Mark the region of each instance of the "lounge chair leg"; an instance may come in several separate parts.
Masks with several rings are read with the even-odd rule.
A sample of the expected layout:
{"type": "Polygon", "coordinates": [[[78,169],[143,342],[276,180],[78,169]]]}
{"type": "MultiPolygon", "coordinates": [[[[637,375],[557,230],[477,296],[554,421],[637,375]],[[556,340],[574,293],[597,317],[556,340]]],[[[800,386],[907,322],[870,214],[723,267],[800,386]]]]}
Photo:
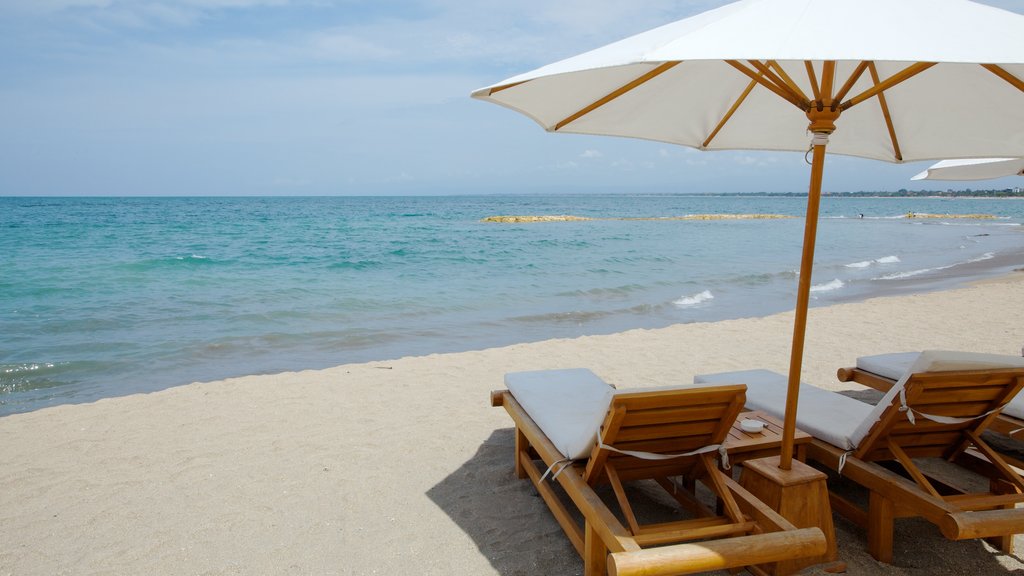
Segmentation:
{"type": "Polygon", "coordinates": [[[520,479],[528,478],[528,475],[522,464],[520,455],[528,450],[529,450],[529,443],[525,435],[517,425],[515,433],[515,451],[514,449],[515,458],[514,467],[516,476],[520,479]]]}
{"type": "Polygon", "coordinates": [[[590,522],[585,522],[585,533],[584,576],[604,576],[607,572],[607,562],[608,550],[601,539],[599,535],[593,528],[590,522]]]}
{"type": "Polygon", "coordinates": [[[1013,535],[1003,535],[1005,536],[1000,536],[988,538],[986,540],[989,544],[1006,554],[1011,555],[1013,554],[1013,535]]]}
{"type": "Polygon", "coordinates": [[[872,557],[882,562],[891,564],[893,557],[893,543],[895,512],[894,502],[873,491],[871,491],[869,500],[868,523],[868,550],[872,557]]]}
{"type": "MultiPolygon", "coordinates": [[[[989,544],[1006,554],[1011,555],[1014,553],[1014,534],[1007,534],[1009,535],[994,536],[985,539],[989,544]]],[[[1011,509],[1015,508],[1014,504],[999,507],[1003,509],[1011,509]]]]}

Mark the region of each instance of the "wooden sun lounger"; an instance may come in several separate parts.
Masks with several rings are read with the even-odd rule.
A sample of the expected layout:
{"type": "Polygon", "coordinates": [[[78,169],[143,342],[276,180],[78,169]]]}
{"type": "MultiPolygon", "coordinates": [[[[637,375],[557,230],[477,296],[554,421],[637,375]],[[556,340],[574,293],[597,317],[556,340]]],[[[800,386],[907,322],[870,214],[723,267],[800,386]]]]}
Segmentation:
{"type": "Polygon", "coordinates": [[[892,562],[894,519],[902,517],[921,516],[937,525],[945,537],[954,540],[986,538],[1006,552],[1011,552],[1013,534],[1024,533],[1024,509],[1015,509],[1016,504],[1024,501],[1024,481],[1002,457],[982,440],[981,434],[1000,418],[998,409],[1012,399],[1024,385],[1024,368],[962,371],[922,372],[911,375],[904,385],[907,406],[916,412],[916,424],[910,422],[897,394],[868,433],[844,459],[845,450],[816,439],[807,448],[807,458],[834,469],[870,491],[867,511],[832,493],[832,508],[868,530],[868,551],[879,561],[892,562]],[[966,466],[990,478],[989,492],[971,494],[928,477],[912,460],[925,457],[940,457],[966,466]],[[959,423],[939,423],[924,416],[931,415],[972,419],[959,423]],[[903,473],[897,473],[882,464],[899,463],[903,473]]]}
{"type": "Polygon", "coordinates": [[[570,463],[554,480],[541,478],[549,467],[557,471],[565,458],[509,390],[491,392],[491,405],[504,407],[516,423],[515,472],[520,477],[530,479],[584,561],[584,575],[655,575],[684,574],[745,566],[755,574],[773,573],[779,561],[821,556],[826,550],[826,538],[819,528],[798,529],[718,469],[715,451],[663,460],[646,459],[607,449],[678,455],[723,442],[744,403],[744,385],[615,393],[600,429],[600,439],[587,460],[570,463]],[[641,524],[629,500],[626,482],[652,478],[694,518],[658,524],[641,524]],[[721,514],[697,500],[693,490],[697,480],[716,494],[721,514]],[[593,488],[601,484],[610,484],[620,512],[617,516],[593,488]],[[558,483],[575,510],[564,504],[554,484],[558,483]],[[683,476],[682,486],[669,478],[683,476]]]}
{"type": "MultiPolygon", "coordinates": [[[[837,369],[837,378],[843,382],[854,382],[866,386],[884,393],[896,384],[896,380],[889,377],[868,371],[855,366],[837,369]]],[[[988,430],[1013,439],[1019,440],[1024,439],[1024,420],[1001,412],[991,423],[988,430]]],[[[1024,469],[1024,460],[1003,454],[1003,458],[1018,468],[1024,469]]]]}

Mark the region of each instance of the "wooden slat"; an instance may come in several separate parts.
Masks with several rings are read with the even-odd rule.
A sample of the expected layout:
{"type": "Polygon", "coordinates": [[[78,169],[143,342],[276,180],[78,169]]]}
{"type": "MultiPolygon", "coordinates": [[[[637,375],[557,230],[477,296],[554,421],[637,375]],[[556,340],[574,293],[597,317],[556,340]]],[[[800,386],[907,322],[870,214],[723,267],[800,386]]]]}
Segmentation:
{"type": "Polygon", "coordinates": [[[640,533],[649,533],[661,530],[678,530],[686,528],[698,528],[719,527],[732,524],[729,520],[721,516],[715,516],[711,517],[699,518],[685,520],[650,524],[645,526],[640,533]]]}
{"type": "Polygon", "coordinates": [[[912,375],[914,379],[937,386],[955,386],[965,383],[987,382],[992,383],[1006,383],[1023,374],[1024,369],[1018,368],[1009,368],[1005,369],[976,370],[966,371],[949,371],[923,372],[912,375]]]}
{"type": "Polygon", "coordinates": [[[710,439],[717,427],[719,422],[711,421],[699,421],[697,422],[680,422],[639,426],[621,426],[615,437],[615,446],[619,447],[623,443],[641,440],[671,438],[682,438],[697,437],[703,439],[710,439]]]}
{"type": "Polygon", "coordinates": [[[629,425],[657,424],[662,422],[697,421],[719,420],[728,405],[724,404],[709,406],[702,405],[690,406],[667,407],[638,411],[630,411],[629,416],[629,425]]]}
{"type": "Polygon", "coordinates": [[[882,392],[887,392],[895,383],[895,381],[876,374],[865,371],[855,367],[837,369],[837,379],[842,382],[848,382],[853,381],[882,392]]]}
{"type": "Polygon", "coordinates": [[[746,389],[744,384],[730,384],[729,385],[697,387],[674,388],[663,390],[639,391],[625,391],[619,392],[614,396],[613,401],[625,405],[631,410],[654,408],[655,409],[676,406],[708,406],[725,405],[731,402],[737,393],[746,389]]]}
{"type": "MultiPolygon", "coordinates": [[[[690,474],[694,468],[694,463],[655,464],[637,465],[622,463],[616,467],[621,480],[624,482],[647,479],[654,477],[660,477],[686,475],[690,474]]],[[[632,462],[636,462],[635,458],[632,462]]]]}
{"type": "Polygon", "coordinates": [[[909,432],[902,434],[889,434],[889,440],[898,443],[898,445],[906,449],[917,447],[936,446],[943,446],[947,447],[956,442],[962,437],[963,431],[954,430],[952,431],[935,431],[927,433],[917,433],[909,432]]]}
{"type": "Polygon", "coordinates": [[[918,405],[926,406],[955,405],[959,403],[982,403],[989,404],[1005,395],[1006,383],[993,385],[988,383],[978,383],[980,384],[961,387],[934,387],[930,386],[924,390],[917,400],[918,405]]]}
{"type": "Polygon", "coordinates": [[[671,544],[706,539],[716,539],[750,533],[756,525],[753,521],[735,524],[726,524],[719,526],[697,527],[686,527],[687,521],[678,522],[680,528],[674,528],[670,525],[662,525],[650,532],[642,532],[635,536],[638,543],[643,547],[658,545],[671,544]]]}
{"type": "MultiPolygon", "coordinates": [[[[963,494],[961,495],[946,496],[946,500],[957,505],[964,510],[982,510],[993,509],[1024,502],[1024,494],[963,494]]],[[[1022,526],[1020,531],[1024,532],[1024,526],[1022,526]]]]}
{"type": "Polygon", "coordinates": [[[556,131],[576,120],[586,115],[642,85],[648,82],[679,64],[681,62],[675,61],[664,63],[585,107],[556,123],[553,129],[556,131]]]}

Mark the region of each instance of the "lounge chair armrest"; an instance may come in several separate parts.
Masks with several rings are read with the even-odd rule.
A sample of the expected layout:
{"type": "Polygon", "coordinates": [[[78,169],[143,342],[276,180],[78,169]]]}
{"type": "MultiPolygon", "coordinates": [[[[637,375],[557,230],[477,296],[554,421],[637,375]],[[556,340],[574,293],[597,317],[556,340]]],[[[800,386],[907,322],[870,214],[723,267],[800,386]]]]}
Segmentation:
{"type": "Polygon", "coordinates": [[[837,379],[842,382],[848,382],[854,380],[854,367],[845,367],[837,369],[837,379]]]}
{"type": "Polygon", "coordinates": [[[504,405],[504,396],[509,392],[506,390],[494,390],[490,392],[490,399],[492,407],[499,407],[504,405]]]}
{"type": "Polygon", "coordinates": [[[1024,508],[1016,508],[1014,509],[1002,509],[983,511],[975,511],[947,514],[940,524],[941,531],[946,538],[953,540],[984,538],[1014,534],[1024,532],[1024,508]]]}
{"type": "Polygon", "coordinates": [[[706,541],[696,544],[683,544],[645,549],[638,551],[613,553],[609,555],[608,572],[610,576],[665,576],[718,570],[822,555],[826,553],[827,545],[824,534],[818,527],[744,536],[721,540],[706,541]]]}

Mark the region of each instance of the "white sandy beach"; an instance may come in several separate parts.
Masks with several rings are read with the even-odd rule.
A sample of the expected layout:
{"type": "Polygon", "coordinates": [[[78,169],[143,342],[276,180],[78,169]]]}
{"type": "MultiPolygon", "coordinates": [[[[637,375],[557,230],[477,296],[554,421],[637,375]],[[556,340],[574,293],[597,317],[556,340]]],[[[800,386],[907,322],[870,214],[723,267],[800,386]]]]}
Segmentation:
{"type": "MultiPolygon", "coordinates": [[[[187,574],[405,575],[422,574],[515,576],[582,573],[582,563],[529,483],[512,474],[512,424],[505,411],[489,407],[489,390],[501,388],[507,371],[583,366],[621,388],[690,382],[695,373],[762,367],[786,371],[792,327],[792,313],[771,316],[517,345],[503,348],[342,366],[324,370],[232,379],[0,418],[0,575],[187,574]]],[[[1024,339],[1024,273],[961,289],[811,309],[803,380],[832,390],[853,389],[835,379],[835,370],[861,355],[932,348],[1020,354],[1024,339]]],[[[837,518],[840,554],[852,574],[1021,574],[1024,568],[1021,556],[1006,556],[978,541],[949,542],[924,521],[904,520],[897,522],[895,566],[880,565],[866,554],[863,532],[837,518]]]]}

